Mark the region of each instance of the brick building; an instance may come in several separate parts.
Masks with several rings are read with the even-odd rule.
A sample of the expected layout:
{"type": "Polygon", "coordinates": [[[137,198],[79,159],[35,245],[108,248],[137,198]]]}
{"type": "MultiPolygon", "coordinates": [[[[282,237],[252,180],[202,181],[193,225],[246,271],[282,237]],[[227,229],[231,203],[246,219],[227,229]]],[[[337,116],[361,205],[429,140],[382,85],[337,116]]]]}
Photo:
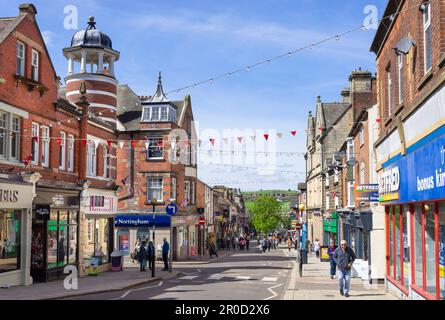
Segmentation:
{"type": "MultiPolygon", "coordinates": [[[[153,96],[138,97],[127,87],[123,86],[118,89],[118,120],[119,140],[124,142],[122,148],[118,148],[118,158],[123,160],[118,163],[118,182],[123,182],[119,202],[119,214],[147,214],[152,212],[152,204],[156,204],[155,211],[165,215],[165,205],[173,201],[179,206],[179,212],[177,216],[172,217],[172,252],[174,260],[180,260],[196,257],[198,253],[198,216],[196,206],[196,194],[197,172],[196,158],[197,142],[190,96],[186,96],[183,101],[169,101],[164,93],[160,74],[156,92],[153,96]]],[[[117,246],[121,247],[121,239],[129,239],[132,246],[139,237],[151,238],[149,231],[140,231],[139,235],[130,230],[119,230],[117,246]]],[[[170,240],[170,228],[156,232],[155,245],[161,244],[164,237],[170,240]]]]}
{"type": "Polygon", "coordinates": [[[199,236],[199,247],[198,254],[206,254],[206,250],[208,250],[209,244],[211,242],[215,243],[215,225],[214,206],[214,202],[213,189],[209,186],[200,180],[198,179],[196,187],[196,205],[199,212],[203,212],[199,214],[205,217],[206,225],[201,229],[205,232],[200,231],[199,236]],[[204,252],[202,249],[202,245],[204,245],[204,252]]]}
{"type": "Polygon", "coordinates": [[[100,231],[95,233],[96,228],[85,216],[91,211],[104,217],[112,216],[117,202],[114,180],[115,172],[112,168],[113,157],[94,158],[96,171],[88,173],[87,145],[93,143],[98,148],[106,148],[114,155],[107,141],[116,138],[114,129],[91,113],[88,118],[88,101],[79,98],[68,100],[59,96],[59,79],[53,66],[36,21],[37,9],[31,4],[20,5],[18,17],[0,19],[0,76],[3,80],[0,85],[0,102],[1,130],[0,143],[2,182],[9,184],[2,189],[17,193],[18,200],[13,203],[2,203],[0,229],[2,241],[0,245],[2,253],[0,282],[12,285],[22,284],[28,285],[35,281],[49,280],[63,275],[63,268],[69,264],[79,267],[81,276],[86,268],[85,263],[90,263],[101,248],[102,254],[95,260],[102,270],[108,268],[109,254],[113,248],[110,239],[112,224],[101,226],[100,231]],[[102,241],[94,238],[93,234],[100,234],[102,241]],[[83,239],[87,235],[92,235],[91,241],[83,239]],[[12,230],[21,230],[16,235],[12,230]]]}
{"type": "Polygon", "coordinates": [[[383,16],[387,17],[380,23],[370,50],[376,54],[377,74],[377,96],[380,128],[379,137],[375,144],[379,182],[380,202],[385,206],[386,218],[386,288],[401,298],[424,299],[445,299],[445,205],[444,201],[445,185],[442,174],[445,170],[444,152],[445,138],[445,75],[444,71],[445,61],[445,1],[397,0],[389,0],[383,16]]]}

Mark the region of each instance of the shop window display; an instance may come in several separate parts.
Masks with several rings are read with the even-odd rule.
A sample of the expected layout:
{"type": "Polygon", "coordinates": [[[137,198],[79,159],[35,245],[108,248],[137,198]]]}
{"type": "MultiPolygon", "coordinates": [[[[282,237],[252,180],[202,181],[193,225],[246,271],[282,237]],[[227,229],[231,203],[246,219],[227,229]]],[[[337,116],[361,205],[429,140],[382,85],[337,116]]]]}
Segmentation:
{"type": "Polygon", "coordinates": [[[14,270],[20,269],[20,242],[21,236],[20,232],[21,226],[21,212],[16,210],[5,209],[7,210],[0,210],[0,273],[6,272],[14,270]]]}
{"type": "Polygon", "coordinates": [[[400,232],[400,207],[395,205],[394,210],[394,216],[395,235],[394,233],[395,239],[395,259],[396,269],[395,280],[397,281],[401,281],[401,253],[400,232]]]}
{"type": "Polygon", "coordinates": [[[435,203],[426,203],[425,206],[425,252],[426,280],[426,290],[429,294],[436,295],[436,265],[435,228],[435,221],[434,217],[435,203]]]}
{"type": "Polygon", "coordinates": [[[89,238],[87,244],[83,246],[83,251],[84,261],[86,265],[101,265],[109,262],[109,222],[107,218],[100,219],[88,219],[85,221],[86,225],[86,228],[93,226],[92,239],[89,238]]]}
{"type": "Polygon", "coordinates": [[[418,287],[423,288],[423,275],[422,252],[422,205],[415,205],[414,224],[414,248],[415,270],[415,283],[418,287]]]}
{"type": "Polygon", "coordinates": [[[438,213],[439,211],[439,240],[438,238],[439,244],[439,273],[440,293],[440,299],[445,300],[445,203],[440,203],[438,213]]]}
{"type": "Polygon", "coordinates": [[[407,290],[409,286],[410,270],[411,270],[410,265],[410,246],[408,240],[408,220],[410,216],[409,206],[403,206],[402,232],[403,250],[403,270],[404,282],[403,284],[407,290]]]}

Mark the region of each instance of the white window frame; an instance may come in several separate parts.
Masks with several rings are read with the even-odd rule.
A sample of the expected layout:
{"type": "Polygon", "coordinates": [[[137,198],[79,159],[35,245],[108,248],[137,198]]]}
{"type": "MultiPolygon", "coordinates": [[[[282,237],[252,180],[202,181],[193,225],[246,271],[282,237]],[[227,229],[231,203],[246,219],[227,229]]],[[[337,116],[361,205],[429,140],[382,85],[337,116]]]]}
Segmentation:
{"type": "Polygon", "coordinates": [[[359,136],[360,146],[363,146],[365,142],[365,131],[363,125],[360,130],[359,136]]]}
{"type": "Polygon", "coordinates": [[[398,54],[397,56],[398,64],[398,87],[399,103],[400,105],[403,101],[403,56],[402,54],[398,54]]]}
{"type": "MultiPolygon", "coordinates": [[[[424,3],[423,6],[425,6],[423,10],[422,18],[423,22],[423,26],[424,58],[424,68],[425,74],[429,72],[431,70],[432,66],[432,39],[430,39],[431,41],[429,44],[429,49],[431,53],[431,66],[428,67],[427,62],[427,43],[426,38],[427,40],[426,34],[428,29],[431,28],[432,28],[431,23],[431,3],[424,3]],[[426,16],[428,16],[428,19],[426,19],[426,16]]],[[[432,30],[430,29],[431,36],[432,38],[432,30]]]]}
{"type": "Polygon", "coordinates": [[[184,191],[185,197],[188,203],[192,202],[191,201],[190,196],[190,181],[185,181],[185,185],[184,186],[185,190],[184,191]]]}
{"type": "Polygon", "coordinates": [[[37,50],[33,49],[32,48],[31,67],[31,76],[32,80],[37,81],[39,81],[39,53],[37,50]]]}
{"type": "Polygon", "coordinates": [[[20,66],[20,70],[18,70],[19,66],[17,65],[16,66],[16,74],[24,77],[25,75],[25,59],[26,55],[25,51],[26,49],[24,43],[17,41],[16,46],[16,64],[18,64],[19,61],[21,61],[20,66]],[[19,55],[19,47],[23,48],[22,49],[22,55],[19,55]]]}
{"type": "Polygon", "coordinates": [[[195,181],[192,181],[191,184],[191,203],[194,204],[195,204],[195,193],[196,185],[195,181]]]}
{"type": "Polygon", "coordinates": [[[334,171],[334,182],[336,182],[336,184],[339,180],[339,173],[338,168],[335,168],[334,171]]]}
{"type": "Polygon", "coordinates": [[[355,207],[354,194],[354,182],[352,181],[348,181],[347,189],[348,201],[348,207],[353,208],[351,207],[355,207]]]}
{"type": "Polygon", "coordinates": [[[389,67],[386,72],[387,72],[387,96],[388,112],[388,116],[391,116],[392,114],[392,91],[391,93],[392,85],[391,72],[391,68],[389,67]]]}
{"type": "Polygon", "coordinates": [[[151,190],[158,190],[162,191],[157,194],[161,196],[156,199],[157,201],[162,203],[163,201],[163,182],[164,182],[162,177],[154,176],[151,176],[147,177],[147,202],[150,203],[152,202],[152,198],[149,197],[150,191],[151,190]],[[159,184],[159,180],[160,182],[160,187],[159,184]]]}
{"type": "Polygon", "coordinates": [[[74,136],[71,134],[69,134],[68,137],[68,170],[69,172],[73,172],[74,170],[74,136]]]}
{"type": "Polygon", "coordinates": [[[59,155],[59,169],[61,170],[65,170],[66,168],[66,133],[62,131],[60,131],[61,145],[60,144],[59,155]]]}
{"type": "Polygon", "coordinates": [[[351,158],[354,158],[354,140],[352,138],[348,138],[347,141],[347,160],[351,160],[351,158]]]}
{"type": "Polygon", "coordinates": [[[164,147],[164,143],[163,143],[161,148],[162,150],[162,156],[156,157],[150,157],[150,149],[153,148],[158,148],[157,143],[157,142],[161,140],[163,141],[163,137],[161,136],[149,136],[147,139],[149,143],[149,145],[146,151],[148,153],[146,154],[147,160],[163,160],[164,158],[164,152],[165,148],[164,147]],[[156,141],[156,145],[153,146],[151,142],[152,141],[156,141]]]}
{"type": "Polygon", "coordinates": [[[172,178],[171,193],[171,198],[173,201],[177,199],[177,182],[176,178],[172,178]]]}
{"type": "Polygon", "coordinates": [[[50,128],[47,126],[41,126],[42,134],[42,158],[41,162],[43,167],[49,167],[50,144],[50,128]]]}
{"type": "Polygon", "coordinates": [[[103,178],[109,178],[109,164],[108,162],[109,158],[108,151],[108,147],[105,145],[102,146],[103,154],[103,178]]]}
{"type": "Polygon", "coordinates": [[[11,138],[9,139],[8,140],[10,144],[9,152],[10,159],[15,161],[19,161],[20,159],[20,136],[21,122],[21,118],[18,116],[12,114],[8,114],[10,115],[11,123],[11,138]],[[13,135],[15,135],[16,143],[15,149],[14,151],[16,155],[16,157],[12,156],[13,150],[12,151],[13,148],[12,143],[13,135]],[[15,129],[14,124],[14,120],[17,120],[17,126],[15,129]]]}
{"type": "MultiPolygon", "coordinates": [[[[1,111],[0,114],[0,115],[4,116],[4,124],[0,126],[3,132],[1,133],[0,134],[3,134],[3,150],[4,154],[0,154],[1,158],[7,159],[8,157],[8,145],[7,141],[8,133],[8,113],[6,112],[1,111]]],[[[3,122],[3,120],[0,121],[3,122]]]]}
{"type": "Polygon", "coordinates": [[[328,187],[329,187],[329,175],[330,177],[329,172],[326,172],[325,182],[325,186],[328,187]]]}
{"type": "Polygon", "coordinates": [[[33,151],[32,149],[33,158],[31,162],[34,165],[38,165],[39,161],[39,155],[40,135],[40,126],[38,123],[32,122],[32,141],[33,151]],[[34,142],[34,137],[36,137],[38,138],[37,142],[34,142]]]}
{"type": "Polygon", "coordinates": [[[330,195],[326,195],[326,201],[325,199],[326,203],[326,204],[325,208],[328,209],[330,208],[329,199],[330,201],[329,196],[330,195]]]}
{"type": "Polygon", "coordinates": [[[192,166],[196,165],[196,147],[193,143],[191,146],[191,164],[192,166]]]}
{"type": "Polygon", "coordinates": [[[96,176],[97,168],[97,157],[96,159],[97,154],[96,147],[94,141],[90,141],[87,145],[87,175],[90,177],[94,177],[96,176]]]}
{"type": "Polygon", "coordinates": [[[337,194],[335,197],[335,201],[334,199],[335,203],[334,203],[336,210],[339,206],[339,198],[337,194]]]}

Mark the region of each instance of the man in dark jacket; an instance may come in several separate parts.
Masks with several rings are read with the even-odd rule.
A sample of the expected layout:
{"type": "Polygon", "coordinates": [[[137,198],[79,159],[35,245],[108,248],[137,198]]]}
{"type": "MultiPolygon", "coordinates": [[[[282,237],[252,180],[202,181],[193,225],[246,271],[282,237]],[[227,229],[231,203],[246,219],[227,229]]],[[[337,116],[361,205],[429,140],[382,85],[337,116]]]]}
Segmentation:
{"type": "Polygon", "coordinates": [[[151,270],[154,264],[155,255],[155,251],[154,246],[152,241],[149,241],[149,243],[147,247],[147,258],[149,266],[150,271],[151,270]]]}
{"type": "Polygon", "coordinates": [[[341,241],[341,246],[335,250],[333,254],[333,258],[336,264],[337,264],[339,285],[340,290],[340,294],[346,296],[344,297],[349,297],[350,277],[350,272],[353,264],[355,260],[355,254],[351,248],[347,246],[347,242],[344,240],[341,241]]]}
{"type": "Polygon", "coordinates": [[[139,246],[139,251],[137,254],[138,260],[140,264],[140,271],[146,271],[145,267],[146,267],[147,252],[146,247],[146,243],[144,242],[143,241],[140,247],[139,246]]]}
{"type": "Polygon", "coordinates": [[[164,264],[164,269],[161,270],[163,271],[168,271],[168,261],[169,245],[166,238],[163,239],[162,255],[163,260],[164,264]]]}

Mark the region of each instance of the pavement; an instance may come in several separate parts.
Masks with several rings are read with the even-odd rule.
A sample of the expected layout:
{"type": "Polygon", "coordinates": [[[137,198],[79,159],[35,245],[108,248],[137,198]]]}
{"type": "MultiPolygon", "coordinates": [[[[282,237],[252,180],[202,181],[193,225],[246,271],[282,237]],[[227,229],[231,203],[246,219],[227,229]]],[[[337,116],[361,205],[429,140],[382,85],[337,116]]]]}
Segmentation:
{"type": "Polygon", "coordinates": [[[145,300],[149,299],[174,300],[336,300],[393,300],[397,298],[385,293],[383,284],[371,285],[359,279],[351,278],[350,298],[339,295],[337,279],[329,279],[329,263],[321,262],[313,255],[309,255],[309,263],[303,266],[303,277],[299,277],[295,249],[289,250],[284,246],[263,253],[253,240],[249,251],[218,251],[219,258],[205,259],[201,261],[189,261],[173,262],[173,273],[162,271],[162,263],[156,263],[156,277],[151,279],[151,271],[140,272],[137,263],[126,262],[123,272],[104,272],[94,276],[88,276],[78,279],[78,285],[76,290],[65,289],[63,280],[44,283],[37,283],[28,287],[14,287],[7,289],[0,289],[0,300],[26,300],[59,299],[92,300],[145,300]]]}
{"type": "Polygon", "coordinates": [[[296,262],[296,253],[293,248],[289,253],[287,249],[284,250],[286,255],[293,258],[292,261],[293,267],[286,289],[284,293],[283,300],[374,300],[397,300],[395,297],[385,292],[383,284],[371,284],[367,281],[363,281],[358,278],[351,278],[350,285],[350,290],[348,298],[341,296],[339,292],[338,279],[331,279],[329,271],[330,267],[329,262],[321,262],[316,258],[314,254],[309,255],[308,260],[308,264],[303,265],[302,277],[299,276],[298,265],[296,262]]]}

